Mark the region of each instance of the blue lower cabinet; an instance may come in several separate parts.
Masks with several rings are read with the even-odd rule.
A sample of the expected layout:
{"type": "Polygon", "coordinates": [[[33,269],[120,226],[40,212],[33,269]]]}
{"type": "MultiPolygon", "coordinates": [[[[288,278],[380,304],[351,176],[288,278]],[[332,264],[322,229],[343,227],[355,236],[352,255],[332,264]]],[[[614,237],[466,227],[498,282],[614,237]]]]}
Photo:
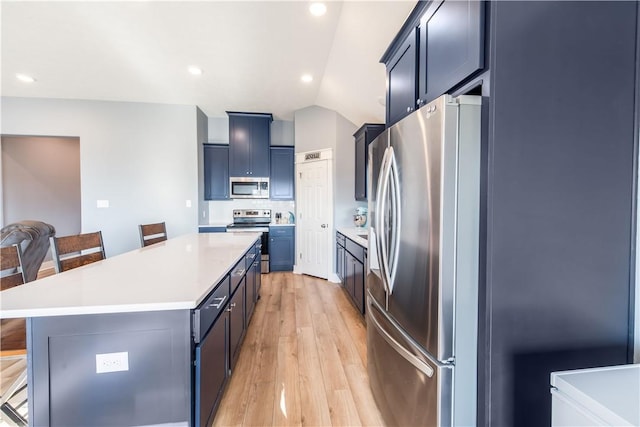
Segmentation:
{"type": "Polygon", "coordinates": [[[295,259],[295,226],[275,226],[269,228],[269,263],[270,271],[292,271],[295,259]]]}

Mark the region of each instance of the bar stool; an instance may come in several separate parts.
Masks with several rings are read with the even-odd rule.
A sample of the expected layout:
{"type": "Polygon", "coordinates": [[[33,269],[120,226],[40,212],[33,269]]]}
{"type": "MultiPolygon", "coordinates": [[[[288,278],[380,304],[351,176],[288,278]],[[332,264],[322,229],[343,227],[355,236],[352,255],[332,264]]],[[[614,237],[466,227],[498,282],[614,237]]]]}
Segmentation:
{"type": "Polygon", "coordinates": [[[160,222],[162,223],[144,224],[139,225],[139,229],[140,235],[141,246],[144,247],[160,242],[167,240],[167,236],[165,222],[160,222]]]}
{"type": "MultiPolygon", "coordinates": [[[[2,363],[2,383],[0,383],[0,411],[5,419],[13,425],[26,426],[28,421],[18,412],[26,403],[27,370],[26,361],[27,352],[26,345],[26,321],[22,318],[15,319],[1,319],[0,324],[0,359],[2,363]]],[[[0,269],[2,273],[0,277],[0,290],[3,291],[25,283],[24,272],[21,260],[22,253],[19,245],[15,244],[10,246],[0,247],[0,269]]]]}
{"type": "Polygon", "coordinates": [[[96,232],[60,237],[51,237],[51,243],[52,255],[56,271],[58,273],[102,260],[106,258],[101,231],[96,232]]]}

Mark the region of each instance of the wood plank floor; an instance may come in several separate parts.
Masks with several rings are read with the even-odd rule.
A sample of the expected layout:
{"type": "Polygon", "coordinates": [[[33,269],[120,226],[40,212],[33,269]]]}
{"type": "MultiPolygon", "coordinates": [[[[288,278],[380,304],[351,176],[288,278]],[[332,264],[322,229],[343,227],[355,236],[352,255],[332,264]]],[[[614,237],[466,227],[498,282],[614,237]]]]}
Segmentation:
{"type": "Polygon", "coordinates": [[[382,426],[383,422],[370,390],[366,368],[366,333],[365,324],[339,285],[308,276],[276,272],[262,276],[261,298],[256,307],[234,372],[225,392],[213,424],[215,426],[303,426],[382,426]]]}

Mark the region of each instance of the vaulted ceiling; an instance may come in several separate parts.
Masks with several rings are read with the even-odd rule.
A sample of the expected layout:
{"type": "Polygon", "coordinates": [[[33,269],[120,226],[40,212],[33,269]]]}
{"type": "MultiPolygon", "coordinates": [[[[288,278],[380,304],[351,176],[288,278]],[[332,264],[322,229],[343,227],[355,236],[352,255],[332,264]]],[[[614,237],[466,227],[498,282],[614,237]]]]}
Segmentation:
{"type": "Polygon", "coordinates": [[[415,5],[415,1],[328,1],[326,15],[319,17],[311,16],[308,1],[113,1],[109,2],[75,1],[21,2],[1,1],[1,91],[4,96],[86,99],[198,105],[209,117],[224,116],[226,110],[270,112],[278,119],[291,120],[294,111],[314,104],[335,110],[357,125],[384,120],[385,69],[378,61],[415,5]],[[16,79],[17,72],[33,76],[37,82],[27,84],[16,79]],[[189,75],[187,68],[194,65],[200,67],[204,73],[199,76],[189,75]],[[311,74],[314,80],[307,85],[300,80],[303,73],[311,74]]]}

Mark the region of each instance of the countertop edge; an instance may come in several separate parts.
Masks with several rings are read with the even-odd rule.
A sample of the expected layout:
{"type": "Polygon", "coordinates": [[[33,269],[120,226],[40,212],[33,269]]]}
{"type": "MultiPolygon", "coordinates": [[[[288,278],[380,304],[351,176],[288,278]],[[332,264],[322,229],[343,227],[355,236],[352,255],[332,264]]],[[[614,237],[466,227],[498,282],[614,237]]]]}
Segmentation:
{"type": "Polygon", "coordinates": [[[335,230],[351,240],[364,248],[368,248],[368,240],[360,236],[357,231],[363,232],[368,234],[368,228],[360,227],[339,227],[335,230]]]}
{"type": "MultiPolygon", "coordinates": [[[[245,247],[221,272],[215,279],[211,279],[210,285],[200,291],[198,296],[193,299],[188,295],[186,299],[178,297],[173,301],[122,303],[86,305],[64,305],[49,307],[37,307],[27,308],[23,307],[13,308],[2,307],[0,314],[0,319],[46,317],[76,315],[85,315],[142,312],[179,310],[191,310],[197,308],[218,286],[224,278],[243,258],[259,238],[259,233],[255,233],[254,240],[245,247]]],[[[77,274],[88,265],[61,274],[67,274],[73,272],[77,274]]],[[[149,250],[148,247],[129,251],[134,252],[149,250]]],[[[112,260],[126,254],[125,253],[106,259],[112,260]]],[[[34,284],[39,281],[35,281],[28,284],[34,284]]],[[[248,233],[242,233],[248,237],[248,233]]],[[[49,277],[60,277],[57,275],[49,277]]],[[[50,278],[42,278],[46,280],[50,278]]]]}

